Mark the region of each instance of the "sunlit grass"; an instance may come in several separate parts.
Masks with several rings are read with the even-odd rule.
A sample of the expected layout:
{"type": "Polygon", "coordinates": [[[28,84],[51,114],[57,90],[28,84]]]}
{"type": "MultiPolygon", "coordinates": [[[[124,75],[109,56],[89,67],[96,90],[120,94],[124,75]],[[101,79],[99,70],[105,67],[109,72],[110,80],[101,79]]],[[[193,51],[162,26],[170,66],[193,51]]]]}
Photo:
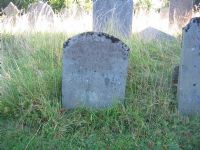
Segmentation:
{"type": "Polygon", "coordinates": [[[121,105],[105,110],[100,110],[92,111],[84,109],[79,109],[72,111],[61,109],[61,90],[62,48],[69,35],[53,33],[37,33],[31,34],[25,33],[23,34],[3,34],[1,42],[3,51],[3,60],[0,80],[1,86],[0,109],[0,149],[171,149],[199,149],[200,145],[200,118],[183,118],[178,115],[177,110],[177,102],[171,89],[171,81],[172,71],[175,65],[179,63],[180,49],[180,42],[169,43],[151,42],[147,43],[139,40],[134,36],[130,39],[125,41],[130,48],[128,76],[126,91],[125,105],[121,105]]]}

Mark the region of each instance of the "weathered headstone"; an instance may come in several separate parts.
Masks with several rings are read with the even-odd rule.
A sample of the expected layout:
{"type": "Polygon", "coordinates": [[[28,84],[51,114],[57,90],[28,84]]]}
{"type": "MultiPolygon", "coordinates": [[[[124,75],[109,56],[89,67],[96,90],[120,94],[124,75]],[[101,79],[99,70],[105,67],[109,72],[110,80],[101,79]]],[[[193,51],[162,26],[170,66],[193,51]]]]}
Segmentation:
{"type": "Polygon", "coordinates": [[[11,2],[10,2],[7,7],[3,10],[3,14],[4,12],[6,16],[9,17],[16,17],[14,16],[18,15],[19,11],[20,12],[17,7],[18,6],[16,6],[11,2]]]}
{"type": "Polygon", "coordinates": [[[144,41],[157,41],[168,42],[172,42],[176,40],[176,38],[164,32],[159,30],[152,27],[149,27],[145,29],[138,33],[139,38],[143,40],[144,41]]]}
{"type": "Polygon", "coordinates": [[[190,22],[183,30],[182,52],[180,69],[179,82],[178,88],[179,106],[179,110],[181,114],[187,115],[200,114],[200,60],[200,18],[193,18],[190,22]]]}
{"type": "Polygon", "coordinates": [[[175,23],[180,27],[184,27],[188,22],[191,18],[192,17],[193,1],[194,0],[170,0],[170,4],[169,17],[169,21],[170,25],[175,23]]]}
{"type": "Polygon", "coordinates": [[[48,4],[41,1],[34,3],[29,6],[27,11],[29,23],[32,25],[30,26],[34,26],[35,24],[38,20],[38,19],[48,21],[49,23],[53,23],[54,21],[54,12],[50,5],[48,5],[48,4]]]}
{"type": "Polygon", "coordinates": [[[112,36],[108,35],[104,33],[94,32],[88,32],[76,36],[68,40],[64,45],[63,63],[62,86],[62,103],[63,107],[69,109],[79,107],[97,108],[101,108],[108,107],[115,103],[123,102],[125,94],[125,88],[127,76],[128,56],[129,48],[123,43],[118,39],[112,36]]]}
{"type": "Polygon", "coordinates": [[[93,0],[93,30],[98,32],[102,32],[111,33],[117,36],[128,37],[132,34],[132,26],[133,6],[133,0],[93,0]]]}
{"type": "Polygon", "coordinates": [[[2,11],[5,15],[6,17],[1,20],[4,22],[8,22],[13,25],[15,25],[16,24],[18,15],[20,12],[17,7],[18,6],[15,6],[11,1],[6,8],[2,11]]]}

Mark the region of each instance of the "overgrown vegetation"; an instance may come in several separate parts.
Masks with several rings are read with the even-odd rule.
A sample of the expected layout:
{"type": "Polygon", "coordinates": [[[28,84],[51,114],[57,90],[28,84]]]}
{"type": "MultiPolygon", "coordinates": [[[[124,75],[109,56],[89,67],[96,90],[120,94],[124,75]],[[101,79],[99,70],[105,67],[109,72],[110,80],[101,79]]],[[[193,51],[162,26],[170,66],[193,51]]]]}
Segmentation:
{"type": "MultiPolygon", "coordinates": [[[[76,4],[86,9],[86,10],[91,9],[92,5],[92,0],[43,0],[41,1],[48,2],[48,4],[50,4],[55,11],[58,11],[65,7],[69,8],[70,7],[74,4],[76,4]]],[[[30,4],[39,1],[37,0],[13,0],[11,1],[21,9],[27,9],[30,4]]],[[[136,7],[140,7],[150,9],[152,4],[151,2],[153,1],[149,0],[138,0],[136,4],[135,2],[136,7]]],[[[8,0],[0,0],[0,8],[4,8],[8,5],[10,1],[8,0]]],[[[168,0],[162,0],[166,3],[168,3],[168,0]]]]}
{"type": "MultiPolygon", "coordinates": [[[[74,4],[76,4],[86,9],[91,8],[92,0],[42,0],[40,1],[46,2],[50,5],[51,5],[54,10],[57,11],[58,11],[65,7],[69,8],[70,7],[74,4]]],[[[27,9],[30,4],[36,2],[40,0],[11,0],[13,1],[5,0],[0,0],[0,8],[4,8],[10,3],[8,2],[12,2],[17,6],[18,6],[19,9],[27,9]]]]}
{"type": "Polygon", "coordinates": [[[0,0],[0,9],[2,9],[6,7],[10,2],[12,2],[20,9],[24,9],[28,8],[29,4],[36,2],[38,0],[0,0]]]}
{"type": "Polygon", "coordinates": [[[69,36],[62,34],[36,33],[34,34],[23,34],[19,35],[3,34],[1,42],[3,46],[3,66],[1,72],[0,83],[1,87],[0,106],[0,149],[62,149],[143,149],[159,149],[172,150],[185,149],[198,150],[200,147],[200,118],[183,118],[178,115],[177,110],[177,102],[171,90],[171,78],[173,67],[179,62],[180,50],[180,43],[178,42],[168,44],[156,42],[144,43],[133,36],[130,40],[125,41],[131,49],[129,57],[129,67],[126,91],[126,99],[124,105],[119,105],[109,109],[92,111],[84,109],[78,109],[73,111],[61,109],[60,103],[61,99],[61,83],[62,49],[63,43],[69,36]]]}
{"type": "MultiPolygon", "coordinates": [[[[41,1],[47,2],[51,5],[54,10],[54,11],[58,11],[65,7],[70,8],[73,4],[77,4],[87,10],[91,10],[92,6],[92,0],[43,0],[41,1]]],[[[5,0],[0,0],[0,8],[4,8],[10,3],[8,2],[13,2],[14,4],[18,6],[18,8],[23,9],[27,9],[30,4],[39,1],[37,0],[11,0],[13,1],[5,0]]],[[[144,9],[150,10],[152,6],[152,0],[139,0],[135,3],[135,7],[146,8],[144,9]]],[[[168,6],[169,4],[169,0],[163,0],[164,6],[168,6]]],[[[200,0],[194,0],[194,4],[196,4],[200,3],[200,0]]]]}

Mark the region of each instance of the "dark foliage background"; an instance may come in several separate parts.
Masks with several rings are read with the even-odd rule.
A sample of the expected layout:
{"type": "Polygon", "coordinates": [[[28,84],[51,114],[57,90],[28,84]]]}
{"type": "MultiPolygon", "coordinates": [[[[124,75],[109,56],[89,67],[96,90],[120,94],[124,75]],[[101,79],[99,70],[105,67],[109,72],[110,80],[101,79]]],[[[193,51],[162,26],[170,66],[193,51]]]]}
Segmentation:
{"type": "Polygon", "coordinates": [[[194,4],[199,4],[200,2],[200,0],[194,0],[194,4]]]}
{"type": "Polygon", "coordinates": [[[13,1],[7,0],[0,0],[0,8],[2,9],[6,7],[10,2],[13,2],[17,7],[18,5],[18,8],[22,9],[23,8],[27,8],[29,4],[34,2],[38,0],[11,0],[13,1]]]}
{"type": "MultiPolygon", "coordinates": [[[[41,0],[44,2],[48,2],[49,6],[50,4],[54,10],[54,11],[58,11],[64,7],[69,7],[73,4],[77,4],[88,10],[89,9],[91,8],[92,0],[41,0]]],[[[9,2],[13,2],[19,9],[27,9],[30,4],[35,2],[39,0],[0,0],[0,9],[2,9],[6,7],[9,3],[9,2]]],[[[139,5],[145,7],[151,7],[151,0],[139,0],[138,4],[136,4],[136,6],[139,5]]],[[[194,4],[199,4],[200,2],[200,0],[194,0],[194,4]]],[[[164,0],[167,6],[170,0],[164,0]]]]}
{"type": "MultiPolygon", "coordinates": [[[[43,2],[47,2],[51,5],[53,9],[58,11],[64,7],[69,7],[74,3],[79,4],[77,5],[81,5],[87,9],[91,4],[92,0],[42,0],[43,2]]],[[[13,2],[18,8],[23,9],[27,9],[30,4],[35,2],[39,0],[10,0],[12,1],[8,0],[0,0],[0,8],[2,9],[6,7],[10,2],[13,2]]]]}

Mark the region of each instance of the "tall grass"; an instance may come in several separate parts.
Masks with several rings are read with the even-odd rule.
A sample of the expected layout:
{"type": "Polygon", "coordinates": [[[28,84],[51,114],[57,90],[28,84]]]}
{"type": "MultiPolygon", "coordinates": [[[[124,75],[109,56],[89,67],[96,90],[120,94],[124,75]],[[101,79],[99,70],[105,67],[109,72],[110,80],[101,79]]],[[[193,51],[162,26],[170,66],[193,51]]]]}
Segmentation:
{"type": "Polygon", "coordinates": [[[3,52],[3,60],[0,80],[1,86],[0,109],[0,149],[171,149],[200,149],[200,118],[183,118],[178,115],[177,108],[177,101],[171,89],[171,78],[173,67],[179,63],[180,49],[180,42],[168,43],[153,42],[145,43],[139,40],[134,36],[130,39],[125,41],[130,48],[128,76],[126,91],[125,105],[118,105],[105,110],[97,110],[93,111],[85,109],[67,110],[63,110],[60,105],[61,97],[61,82],[62,52],[63,42],[68,39],[68,35],[52,33],[37,33],[33,34],[3,34],[1,40],[3,52]]]}

